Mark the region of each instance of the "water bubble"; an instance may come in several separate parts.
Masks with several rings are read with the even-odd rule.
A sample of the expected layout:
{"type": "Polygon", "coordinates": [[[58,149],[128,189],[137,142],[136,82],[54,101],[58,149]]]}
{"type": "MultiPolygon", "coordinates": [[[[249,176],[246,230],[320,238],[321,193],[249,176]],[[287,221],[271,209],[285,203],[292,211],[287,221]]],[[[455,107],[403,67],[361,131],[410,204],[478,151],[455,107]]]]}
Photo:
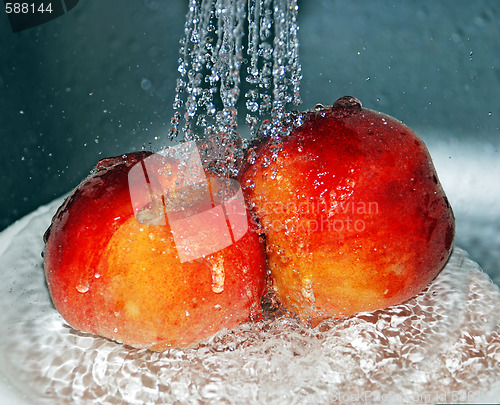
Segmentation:
{"type": "Polygon", "coordinates": [[[152,85],[151,81],[149,79],[145,78],[143,78],[141,82],[141,87],[142,89],[147,91],[151,89],[152,85]]]}

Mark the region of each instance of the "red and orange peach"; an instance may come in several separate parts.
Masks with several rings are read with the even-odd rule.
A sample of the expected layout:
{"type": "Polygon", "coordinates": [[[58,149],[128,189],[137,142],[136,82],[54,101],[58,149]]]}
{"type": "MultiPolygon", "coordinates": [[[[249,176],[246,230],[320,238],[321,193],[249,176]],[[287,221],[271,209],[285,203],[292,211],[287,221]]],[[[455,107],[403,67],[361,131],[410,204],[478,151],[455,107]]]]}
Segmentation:
{"type": "Polygon", "coordinates": [[[319,106],[311,111],[299,113],[289,128],[290,134],[277,142],[270,137],[261,139],[247,153],[248,159],[240,173],[239,180],[265,231],[269,265],[274,289],[279,300],[286,306],[313,324],[327,317],[341,317],[398,304],[416,295],[434,279],[449,258],[454,236],[454,217],[425,145],[414,132],[394,118],[362,107],[359,101],[351,97],[343,97],[331,107],[319,106]]]}
{"type": "MultiPolygon", "coordinates": [[[[54,305],[68,323],[76,329],[106,337],[136,347],[160,350],[173,346],[185,346],[205,338],[224,328],[230,328],[261,315],[260,299],[265,291],[265,255],[262,243],[252,226],[236,243],[193,260],[181,261],[169,223],[162,225],[137,220],[135,213],[147,220],[155,211],[133,212],[128,178],[131,168],[151,155],[146,152],[138,152],[99,161],[96,170],[77,187],[60,208],[45,236],[44,264],[47,283],[54,305]]],[[[165,187],[179,179],[174,162],[167,161],[169,176],[163,176],[165,187]]],[[[156,201],[173,204],[178,195],[156,197],[156,201]]],[[[181,202],[196,207],[196,196],[187,194],[181,202]]]]}

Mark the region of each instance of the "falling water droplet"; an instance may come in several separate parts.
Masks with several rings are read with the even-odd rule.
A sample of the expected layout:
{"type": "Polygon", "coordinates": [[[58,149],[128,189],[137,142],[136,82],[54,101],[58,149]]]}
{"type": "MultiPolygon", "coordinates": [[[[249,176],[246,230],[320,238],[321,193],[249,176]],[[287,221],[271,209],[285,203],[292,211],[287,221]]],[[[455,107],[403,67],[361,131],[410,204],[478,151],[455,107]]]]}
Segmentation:
{"type": "Polygon", "coordinates": [[[251,101],[247,101],[246,105],[248,110],[251,112],[257,112],[259,108],[259,104],[257,102],[251,101]]]}
{"type": "MultiPolygon", "coordinates": [[[[287,128],[274,124],[284,120],[286,105],[301,103],[300,94],[301,68],[299,60],[299,49],[297,16],[298,12],[297,0],[191,0],[184,27],[184,35],[180,42],[178,71],[181,77],[177,80],[176,93],[173,104],[174,114],[168,134],[171,141],[182,133],[185,140],[199,140],[202,135],[207,139],[223,136],[229,141],[222,146],[222,153],[213,153],[203,161],[212,168],[214,157],[216,169],[223,174],[236,175],[242,153],[238,129],[237,103],[240,97],[240,82],[243,75],[249,90],[244,94],[247,110],[246,121],[250,127],[250,135],[255,136],[260,126],[259,121],[265,114],[272,117],[272,138],[287,128]],[[241,74],[242,66],[246,67],[245,74],[241,74]],[[245,66],[245,55],[249,58],[245,66]]],[[[147,91],[151,84],[144,81],[140,85],[147,91]]]]}

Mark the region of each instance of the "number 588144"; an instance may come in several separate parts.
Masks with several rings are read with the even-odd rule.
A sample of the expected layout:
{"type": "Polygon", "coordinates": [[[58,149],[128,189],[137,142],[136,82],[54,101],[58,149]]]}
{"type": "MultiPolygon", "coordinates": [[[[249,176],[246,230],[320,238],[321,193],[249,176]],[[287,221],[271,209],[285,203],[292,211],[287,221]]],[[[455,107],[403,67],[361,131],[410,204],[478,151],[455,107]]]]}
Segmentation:
{"type": "Polygon", "coordinates": [[[42,3],[38,4],[32,3],[5,3],[5,10],[7,14],[19,14],[52,13],[52,3],[51,2],[47,3],[42,3]]]}

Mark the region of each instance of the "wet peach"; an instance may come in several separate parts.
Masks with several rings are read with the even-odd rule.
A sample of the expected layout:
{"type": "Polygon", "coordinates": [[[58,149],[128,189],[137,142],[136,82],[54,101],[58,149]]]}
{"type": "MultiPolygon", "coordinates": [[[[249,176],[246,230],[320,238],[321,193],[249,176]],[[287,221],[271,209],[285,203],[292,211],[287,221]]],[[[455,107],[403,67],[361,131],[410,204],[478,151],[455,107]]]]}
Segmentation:
{"type": "Polygon", "coordinates": [[[454,233],[454,217],[425,145],[416,134],[400,122],[386,115],[363,108],[356,98],[343,97],[331,107],[319,106],[311,111],[296,114],[294,122],[289,124],[290,134],[277,141],[267,137],[259,140],[247,153],[248,158],[238,177],[253,210],[257,213],[265,231],[269,265],[274,289],[279,300],[306,320],[314,323],[328,317],[341,317],[398,304],[416,295],[438,274],[450,255],[454,233]]]}
{"type": "MultiPolygon", "coordinates": [[[[97,165],[97,170],[82,182],[67,199],[57,212],[45,236],[44,264],[47,283],[54,305],[68,323],[78,330],[95,334],[136,347],[160,350],[173,346],[185,346],[205,338],[224,328],[230,328],[261,315],[260,299],[265,291],[265,256],[262,244],[252,227],[236,242],[222,249],[192,260],[181,261],[168,221],[165,225],[147,224],[137,220],[132,206],[128,177],[131,168],[150,155],[146,151],[103,160],[97,165]]],[[[175,171],[167,178],[166,183],[177,180],[175,171]]],[[[204,232],[214,232],[211,228],[204,232]]]]}

